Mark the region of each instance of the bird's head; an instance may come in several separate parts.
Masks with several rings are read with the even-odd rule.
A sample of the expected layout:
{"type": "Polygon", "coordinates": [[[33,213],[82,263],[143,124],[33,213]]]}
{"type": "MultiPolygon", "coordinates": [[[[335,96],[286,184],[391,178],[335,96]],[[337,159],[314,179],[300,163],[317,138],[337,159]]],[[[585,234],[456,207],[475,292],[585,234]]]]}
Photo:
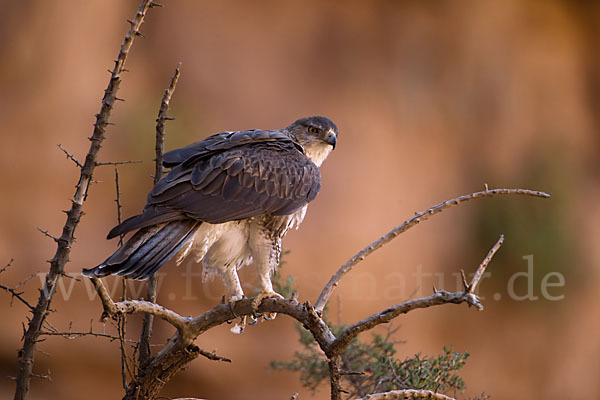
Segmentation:
{"type": "Polygon", "coordinates": [[[337,142],[338,129],[335,123],[326,117],[318,116],[313,116],[300,119],[291,124],[287,129],[290,133],[298,142],[302,146],[307,157],[319,167],[325,159],[335,147],[337,142]]]}

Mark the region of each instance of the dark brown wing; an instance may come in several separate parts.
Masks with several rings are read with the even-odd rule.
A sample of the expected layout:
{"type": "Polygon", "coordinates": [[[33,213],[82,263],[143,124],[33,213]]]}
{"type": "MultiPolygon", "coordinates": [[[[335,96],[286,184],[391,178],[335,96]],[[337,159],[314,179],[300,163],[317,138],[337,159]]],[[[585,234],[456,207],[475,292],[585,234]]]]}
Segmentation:
{"type": "MultiPolygon", "coordinates": [[[[211,136],[199,142],[196,142],[180,149],[170,151],[164,154],[163,159],[163,164],[165,167],[172,168],[184,162],[188,165],[198,158],[204,157],[212,153],[227,150],[247,144],[252,144],[260,142],[268,142],[280,140],[290,141],[289,137],[280,130],[267,131],[261,130],[249,130],[245,131],[223,132],[211,136]]],[[[303,150],[297,145],[296,145],[299,151],[303,150]]]]}
{"type": "Polygon", "coordinates": [[[175,166],[167,176],[157,183],[148,196],[147,203],[142,214],[128,219],[108,233],[110,238],[137,228],[175,220],[188,218],[211,223],[219,223],[253,217],[265,213],[273,215],[284,215],[293,213],[315,198],[320,188],[320,173],[317,167],[298,149],[298,145],[280,131],[242,131],[212,136],[205,141],[165,154],[165,164],[175,166]]]}

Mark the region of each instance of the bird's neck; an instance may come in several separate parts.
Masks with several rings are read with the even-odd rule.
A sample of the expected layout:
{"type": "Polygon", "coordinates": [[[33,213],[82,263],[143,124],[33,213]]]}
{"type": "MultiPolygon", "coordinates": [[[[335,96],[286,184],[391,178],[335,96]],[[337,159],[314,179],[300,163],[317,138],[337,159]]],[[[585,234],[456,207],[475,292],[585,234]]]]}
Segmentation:
{"type": "Polygon", "coordinates": [[[332,151],[332,146],[324,143],[316,142],[312,142],[304,145],[303,146],[304,151],[306,156],[319,168],[323,162],[332,151]]]}

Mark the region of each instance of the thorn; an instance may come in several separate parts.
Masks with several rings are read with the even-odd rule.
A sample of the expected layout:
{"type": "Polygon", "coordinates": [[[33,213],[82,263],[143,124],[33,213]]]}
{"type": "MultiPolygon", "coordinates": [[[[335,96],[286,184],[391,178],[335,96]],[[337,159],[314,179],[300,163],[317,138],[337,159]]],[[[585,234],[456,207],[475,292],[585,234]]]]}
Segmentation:
{"type": "Polygon", "coordinates": [[[123,68],[122,67],[121,72],[130,72],[130,70],[126,68],[123,68]]]}
{"type": "Polygon", "coordinates": [[[79,168],[82,168],[83,166],[77,159],[64,148],[61,144],[57,144],[57,145],[62,152],[66,155],[67,159],[69,159],[75,163],[79,168]]]}
{"type": "Polygon", "coordinates": [[[56,242],[60,241],[59,240],[58,238],[50,234],[49,233],[48,231],[44,230],[39,227],[37,227],[38,232],[39,231],[46,236],[50,238],[56,242]]]}
{"type": "Polygon", "coordinates": [[[123,101],[124,103],[125,99],[119,98],[115,96],[115,101],[123,101]]]}
{"type": "Polygon", "coordinates": [[[135,31],[136,36],[138,36],[144,38],[146,37],[140,32],[138,31],[135,31]]]}
{"type": "Polygon", "coordinates": [[[172,117],[166,116],[162,119],[167,120],[175,120],[175,117],[172,117]]]}
{"type": "Polygon", "coordinates": [[[150,4],[150,8],[158,7],[160,8],[164,7],[163,4],[158,3],[154,2],[151,2],[150,4]]]}
{"type": "Polygon", "coordinates": [[[131,20],[127,19],[126,21],[130,24],[132,25],[135,23],[131,20]]]}

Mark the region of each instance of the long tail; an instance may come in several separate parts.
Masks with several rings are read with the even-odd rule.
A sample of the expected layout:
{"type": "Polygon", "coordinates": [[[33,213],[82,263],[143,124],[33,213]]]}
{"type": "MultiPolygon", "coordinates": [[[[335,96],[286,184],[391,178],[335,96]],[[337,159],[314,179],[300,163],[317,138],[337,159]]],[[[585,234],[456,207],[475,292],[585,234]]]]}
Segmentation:
{"type": "Polygon", "coordinates": [[[101,264],[93,268],[83,270],[83,274],[89,277],[102,277],[113,274],[117,274],[132,279],[146,279],[155,272],[191,238],[202,222],[187,220],[179,220],[143,228],[139,230],[121,247],[101,264]]]}

